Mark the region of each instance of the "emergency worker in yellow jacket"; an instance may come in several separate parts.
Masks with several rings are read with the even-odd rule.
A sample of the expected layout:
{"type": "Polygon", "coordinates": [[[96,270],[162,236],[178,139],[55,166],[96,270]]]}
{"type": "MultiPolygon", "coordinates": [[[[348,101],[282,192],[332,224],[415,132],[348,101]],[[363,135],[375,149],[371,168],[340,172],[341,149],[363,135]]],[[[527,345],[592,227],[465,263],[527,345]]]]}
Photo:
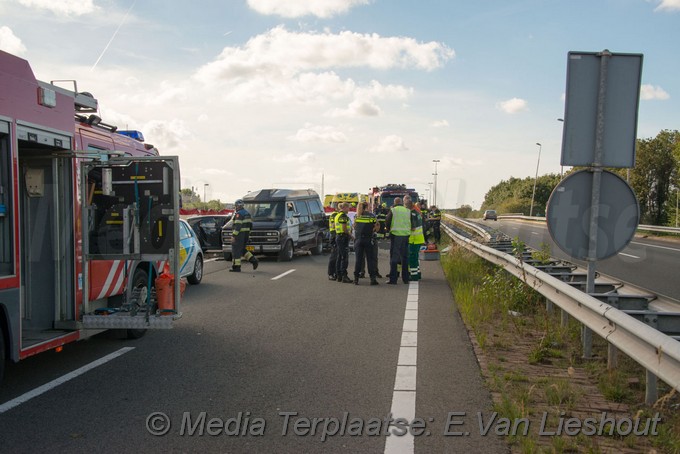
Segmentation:
{"type": "Polygon", "coordinates": [[[419,263],[419,255],[421,247],[425,244],[425,239],[423,229],[423,219],[418,205],[408,201],[405,207],[410,210],[411,222],[411,232],[409,238],[409,277],[410,281],[418,281],[421,279],[421,275],[419,263]]]}
{"type": "Polygon", "coordinates": [[[330,214],[329,219],[329,225],[330,243],[331,251],[328,264],[328,279],[333,281],[337,280],[336,266],[337,262],[337,255],[336,232],[336,226],[335,222],[336,218],[340,213],[340,209],[336,206],[335,211],[330,214]]]}
{"type": "MultiPolygon", "coordinates": [[[[411,218],[410,211],[403,206],[401,198],[397,197],[394,201],[394,204],[386,218],[386,225],[388,226],[390,234],[390,272],[387,284],[396,285],[400,274],[404,283],[409,283],[408,262],[408,255],[409,239],[411,231],[411,218]]],[[[410,196],[406,196],[410,200],[410,196]]]]}

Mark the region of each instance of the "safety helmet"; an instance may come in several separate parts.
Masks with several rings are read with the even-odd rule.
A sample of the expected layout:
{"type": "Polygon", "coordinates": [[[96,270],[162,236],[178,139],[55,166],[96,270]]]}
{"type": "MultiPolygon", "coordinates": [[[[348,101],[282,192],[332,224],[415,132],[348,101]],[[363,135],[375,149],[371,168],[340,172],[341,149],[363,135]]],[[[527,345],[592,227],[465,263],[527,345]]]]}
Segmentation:
{"type": "Polygon", "coordinates": [[[237,199],[234,203],[235,206],[244,206],[244,201],[241,199],[237,199]]]}
{"type": "Polygon", "coordinates": [[[386,206],[387,208],[387,204],[384,202],[380,205],[385,208],[386,206]]]}

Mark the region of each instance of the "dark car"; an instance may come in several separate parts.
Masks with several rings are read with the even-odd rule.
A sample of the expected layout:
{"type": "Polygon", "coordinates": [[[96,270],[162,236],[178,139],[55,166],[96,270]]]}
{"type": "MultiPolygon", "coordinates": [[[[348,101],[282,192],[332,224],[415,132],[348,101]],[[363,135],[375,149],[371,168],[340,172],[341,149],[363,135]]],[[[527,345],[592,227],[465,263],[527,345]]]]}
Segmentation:
{"type": "Polygon", "coordinates": [[[221,236],[222,227],[231,219],[232,214],[226,215],[203,215],[191,217],[186,220],[197,235],[200,244],[203,251],[214,250],[222,250],[222,234],[221,236]]]}
{"type": "MultiPolygon", "coordinates": [[[[329,229],[319,196],[314,190],[264,189],[243,195],[244,207],[251,215],[253,224],[246,249],[254,254],[275,255],[282,261],[289,261],[293,258],[295,251],[306,250],[317,256],[323,252],[324,237],[329,229]]],[[[232,244],[229,240],[232,234],[233,222],[229,221],[224,227],[222,233],[224,239],[222,248],[225,260],[232,261],[232,244]]]]}
{"type": "Polygon", "coordinates": [[[497,214],[495,210],[486,210],[483,215],[483,220],[497,220],[497,214]]]}

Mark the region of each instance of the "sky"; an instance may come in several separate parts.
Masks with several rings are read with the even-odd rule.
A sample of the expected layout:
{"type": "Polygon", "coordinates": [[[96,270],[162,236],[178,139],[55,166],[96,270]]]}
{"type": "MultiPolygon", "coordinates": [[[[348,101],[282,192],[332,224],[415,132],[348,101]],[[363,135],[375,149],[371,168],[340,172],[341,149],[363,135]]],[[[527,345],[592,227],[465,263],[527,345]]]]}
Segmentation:
{"type": "Polygon", "coordinates": [[[98,99],[103,122],[141,131],[164,155],[179,155],[183,188],[194,188],[201,197],[231,202],[250,191],[266,188],[311,188],[320,193],[367,192],[370,187],[402,182],[433,199],[436,170],[436,205],[450,209],[467,203],[478,209],[487,191],[502,180],[540,175],[559,172],[565,97],[567,52],[643,53],[642,84],[636,137],[652,138],[665,129],[680,129],[680,0],[203,0],[192,2],[172,0],[0,0],[0,48],[28,60],[38,80],[76,80],[78,90],[90,92],[98,99]]]}

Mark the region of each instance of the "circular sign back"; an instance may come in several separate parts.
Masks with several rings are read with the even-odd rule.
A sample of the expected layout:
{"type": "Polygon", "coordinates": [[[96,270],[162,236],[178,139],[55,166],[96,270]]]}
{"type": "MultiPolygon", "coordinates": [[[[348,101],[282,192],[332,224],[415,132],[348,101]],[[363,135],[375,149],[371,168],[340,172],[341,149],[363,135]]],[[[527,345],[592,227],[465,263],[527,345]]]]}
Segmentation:
{"type": "Polygon", "coordinates": [[[577,259],[601,260],[612,256],[624,249],[633,237],[639,223],[639,207],[634,192],[627,182],[614,173],[607,171],[602,172],[599,206],[597,244],[595,257],[589,257],[589,232],[592,201],[593,172],[589,170],[581,170],[570,175],[560,182],[550,196],[546,214],[548,229],[553,240],[564,252],[577,259]]]}

